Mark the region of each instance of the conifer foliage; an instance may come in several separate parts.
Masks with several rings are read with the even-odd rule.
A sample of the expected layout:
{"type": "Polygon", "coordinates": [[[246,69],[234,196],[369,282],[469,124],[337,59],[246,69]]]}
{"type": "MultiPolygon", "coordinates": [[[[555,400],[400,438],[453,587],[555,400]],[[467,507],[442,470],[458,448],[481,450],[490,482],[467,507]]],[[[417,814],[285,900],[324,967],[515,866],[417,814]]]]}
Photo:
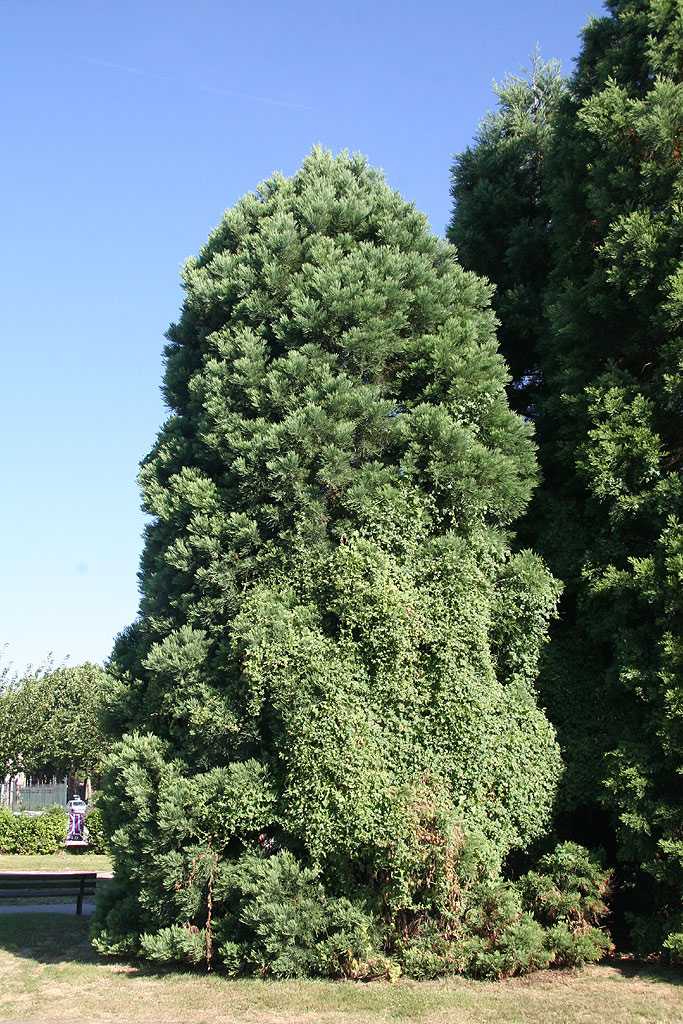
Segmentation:
{"type": "Polygon", "coordinates": [[[532,415],[540,381],[538,345],[543,330],[542,309],[550,262],[550,205],[546,185],[546,164],[551,151],[558,108],[567,90],[558,61],[543,62],[538,51],[533,54],[530,68],[521,75],[506,75],[502,83],[493,85],[498,101],[496,110],[488,112],[477,129],[474,145],[457,156],[452,167],[452,193],[456,210],[447,232],[449,240],[457,247],[459,260],[464,267],[485,276],[496,285],[492,303],[500,321],[498,333],[499,347],[510,368],[512,378],[509,395],[512,406],[527,415],[532,415]]]}
{"type": "Polygon", "coordinates": [[[292,179],[276,175],[230,210],[183,275],[186,295],[181,318],[169,331],[164,389],[171,414],[141,472],[144,505],[151,518],[142,561],[140,618],[118,639],[111,664],[121,683],[109,727],[124,737],[111,756],[102,806],[115,858],[116,882],[98,909],[94,932],[99,949],[225,965],[225,969],[362,975],[430,926],[448,943],[478,888],[497,876],[506,853],[526,846],[546,825],[560,764],[553,731],[535,701],[534,678],[558,588],[538,557],[509,550],[509,526],[526,508],[537,472],[529,428],[506,404],[506,368],[497,351],[489,286],[457,265],[451,248],[429,233],[425,217],[403,201],[362,159],[315,149],[292,179]]]}
{"type": "MultiPolygon", "coordinates": [[[[681,779],[683,768],[683,525],[683,346],[681,339],[683,300],[683,248],[681,140],[683,136],[682,12],[680,4],[650,0],[620,0],[607,5],[611,15],[588,25],[571,100],[558,133],[552,201],[556,256],[547,299],[550,334],[546,360],[548,389],[541,430],[549,487],[540,541],[547,552],[556,544],[559,528],[569,540],[569,560],[553,559],[577,605],[560,636],[546,678],[553,709],[563,704],[569,651],[582,689],[577,696],[589,716],[581,738],[573,721],[563,728],[576,755],[597,771],[598,800],[614,813],[619,856],[625,865],[642,867],[635,889],[643,898],[632,907],[640,918],[635,933],[642,951],[657,949],[664,940],[683,957],[683,853],[681,779]]],[[[573,769],[569,780],[575,802],[586,777],[573,769]]]]}
{"type": "MultiPolygon", "coordinates": [[[[539,396],[532,411],[537,427],[545,482],[533,504],[526,529],[556,575],[566,582],[561,615],[539,685],[568,760],[560,806],[575,816],[611,814],[613,842],[629,885],[635,936],[642,952],[663,949],[683,958],[683,852],[681,780],[683,769],[683,523],[683,344],[683,222],[680,209],[683,196],[683,14],[680,4],[666,0],[607,0],[607,16],[592,20],[583,33],[583,47],[568,95],[556,107],[541,182],[541,198],[547,212],[546,241],[538,240],[538,256],[551,252],[536,343],[539,396]]],[[[508,180],[507,150],[498,147],[500,179],[508,180]]],[[[460,195],[451,232],[462,233],[460,195]]],[[[475,259],[464,264],[480,272],[488,269],[475,259]]]]}

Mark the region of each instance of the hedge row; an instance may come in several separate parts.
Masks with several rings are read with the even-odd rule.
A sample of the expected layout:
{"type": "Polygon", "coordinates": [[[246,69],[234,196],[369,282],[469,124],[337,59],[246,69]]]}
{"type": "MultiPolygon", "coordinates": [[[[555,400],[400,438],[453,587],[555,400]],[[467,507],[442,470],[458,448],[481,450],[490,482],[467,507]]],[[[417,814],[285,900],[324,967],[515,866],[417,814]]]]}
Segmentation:
{"type": "MultiPolygon", "coordinates": [[[[65,841],[67,832],[67,813],[63,807],[55,806],[39,815],[31,816],[25,814],[17,815],[5,808],[0,808],[0,854],[47,854],[56,852],[65,841]]],[[[88,830],[88,852],[93,853],[106,853],[108,849],[103,830],[100,810],[94,807],[87,812],[86,823],[88,830]]]]}
{"type": "Polygon", "coordinates": [[[56,852],[66,839],[67,827],[67,815],[65,809],[57,805],[39,815],[31,816],[24,814],[16,815],[6,808],[0,809],[0,854],[48,854],[56,852]]]}

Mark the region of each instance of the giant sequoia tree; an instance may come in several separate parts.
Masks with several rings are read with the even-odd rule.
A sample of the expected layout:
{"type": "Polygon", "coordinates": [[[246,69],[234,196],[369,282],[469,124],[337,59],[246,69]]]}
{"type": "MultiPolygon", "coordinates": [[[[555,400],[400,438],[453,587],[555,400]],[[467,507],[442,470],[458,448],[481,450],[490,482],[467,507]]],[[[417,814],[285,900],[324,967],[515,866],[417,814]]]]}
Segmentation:
{"type": "Polygon", "coordinates": [[[122,683],[111,727],[126,735],[111,758],[104,807],[116,863],[116,882],[99,911],[96,927],[100,949],[141,951],[150,957],[223,960],[230,969],[341,971],[340,959],[363,956],[363,943],[397,944],[430,920],[446,934],[474,880],[495,877],[506,854],[538,836],[547,819],[560,764],[552,730],[537,707],[532,684],[557,590],[543,563],[529,553],[510,555],[507,531],[526,506],[537,470],[528,426],[507,406],[505,366],[497,351],[488,285],[459,267],[450,248],[428,232],[425,220],[360,159],[315,150],[292,179],[274,176],[228,212],[198,257],[185,265],[183,317],[168,333],[165,395],[172,412],[140,473],[150,520],[142,562],[140,618],[117,640],[112,664],[122,683]],[[277,959],[283,928],[289,960],[277,959]]]}
{"type": "MultiPolygon", "coordinates": [[[[534,409],[545,481],[532,507],[527,527],[552,569],[566,583],[562,609],[540,685],[550,716],[557,726],[568,766],[562,792],[562,807],[585,818],[601,806],[610,812],[619,859],[632,887],[631,909],[639,918],[635,932],[643,951],[664,947],[683,958],[683,850],[681,780],[683,769],[683,549],[682,506],[683,408],[681,327],[683,323],[683,168],[683,15],[679,4],[663,0],[609,0],[607,16],[590,22],[569,94],[557,107],[542,181],[542,199],[547,209],[551,257],[537,342],[540,397],[534,409]]],[[[507,151],[500,151],[500,176],[508,179],[507,151]]],[[[542,238],[537,252],[548,252],[542,238]]]]}

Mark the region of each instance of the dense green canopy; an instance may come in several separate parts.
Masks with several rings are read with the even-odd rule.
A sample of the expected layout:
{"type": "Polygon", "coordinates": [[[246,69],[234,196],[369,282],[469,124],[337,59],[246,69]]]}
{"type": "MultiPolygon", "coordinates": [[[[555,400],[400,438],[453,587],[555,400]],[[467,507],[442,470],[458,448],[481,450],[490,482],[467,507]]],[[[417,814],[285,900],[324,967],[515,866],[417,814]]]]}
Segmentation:
{"type": "MultiPolygon", "coordinates": [[[[683,14],[680,4],[662,0],[609,0],[607,16],[590,21],[569,93],[554,109],[539,196],[548,220],[536,254],[549,260],[533,360],[520,341],[515,369],[522,388],[531,373],[539,383],[532,413],[537,426],[544,483],[531,508],[524,530],[567,586],[540,687],[567,759],[560,807],[574,816],[563,824],[572,831],[587,821],[591,831],[609,809],[613,830],[603,838],[615,847],[630,887],[630,908],[640,918],[634,933],[642,950],[664,949],[683,959],[683,862],[681,774],[683,770],[683,526],[683,387],[683,245],[681,140],[683,136],[683,14]]],[[[496,190],[495,155],[501,184],[510,180],[508,147],[486,148],[488,187],[496,190]]],[[[461,187],[457,182],[453,237],[461,233],[461,187]]],[[[464,265],[482,273],[490,269],[474,258],[464,265]]],[[[518,275],[532,285],[525,262],[518,263],[518,275]]],[[[462,209],[468,224],[472,215],[466,202],[462,209]]],[[[514,336],[514,322],[502,334],[514,336]]]]}
{"type": "Polygon", "coordinates": [[[493,305],[500,320],[498,335],[500,349],[510,369],[512,378],[509,396],[513,408],[531,416],[540,386],[539,345],[543,332],[543,303],[551,256],[551,211],[546,185],[546,165],[553,143],[557,109],[567,89],[557,61],[543,64],[538,51],[533,55],[530,69],[521,76],[507,75],[502,83],[494,86],[499,105],[481,121],[473,145],[455,158],[452,168],[452,188],[455,211],[446,235],[457,248],[460,264],[487,277],[495,286],[493,305]]]}
{"type": "Polygon", "coordinates": [[[111,728],[127,734],[111,759],[104,813],[111,829],[117,881],[95,924],[101,949],[142,949],[149,957],[197,956],[197,927],[215,957],[240,966],[239,937],[233,933],[240,895],[289,877],[319,879],[331,920],[366,913],[386,938],[424,913],[440,921],[464,882],[455,861],[471,848],[472,873],[494,876],[508,851],[526,847],[547,822],[560,761],[552,730],[536,704],[533,679],[558,590],[539,558],[527,552],[510,555],[508,529],[526,507],[537,474],[530,430],[505,400],[506,368],[497,351],[488,285],[457,266],[452,249],[428,232],[426,220],[362,160],[315,149],[292,179],[276,175],[228,211],[197,259],[186,262],[183,316],[169,331],[164,392],[172,412],[141,472],[144,505],[151,518],[142,561],[140,618],[117,641],[112,664],[122,683],[111,728]]]}
{"type": "Polygon", "coordinates": [[[11,774],[74,776],[85,779],[99,773],[107,744],[99,720],[113,689],[113,680],[102,667],[87,662],[80,665],[54,668],[49,664],[35,671],[30,670],[21,677],[0,667],[0,775],[11,774]]]}

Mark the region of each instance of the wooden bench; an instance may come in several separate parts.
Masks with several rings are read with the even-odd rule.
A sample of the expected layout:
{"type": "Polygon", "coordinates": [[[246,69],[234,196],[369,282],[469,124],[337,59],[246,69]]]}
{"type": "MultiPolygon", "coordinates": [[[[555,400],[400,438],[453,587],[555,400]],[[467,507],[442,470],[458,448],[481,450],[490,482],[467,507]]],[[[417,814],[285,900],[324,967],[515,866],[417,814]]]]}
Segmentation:
{"type": "Polygon", "coordinates": [[[53,896],[66,897],[76,897],[77,908],[76,915],[82,915],[83,898],[87,896],[94,896],[96,888],[97,872],[61,872],[57,873],[37,872],[26,872],[14,873],[0,872],[0,900],[11,900],[27,898],[41,898],[53,896]]]}

